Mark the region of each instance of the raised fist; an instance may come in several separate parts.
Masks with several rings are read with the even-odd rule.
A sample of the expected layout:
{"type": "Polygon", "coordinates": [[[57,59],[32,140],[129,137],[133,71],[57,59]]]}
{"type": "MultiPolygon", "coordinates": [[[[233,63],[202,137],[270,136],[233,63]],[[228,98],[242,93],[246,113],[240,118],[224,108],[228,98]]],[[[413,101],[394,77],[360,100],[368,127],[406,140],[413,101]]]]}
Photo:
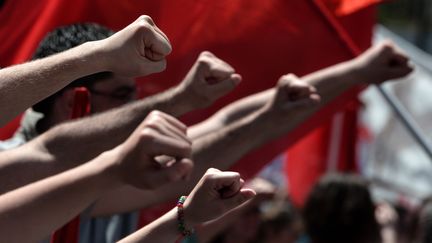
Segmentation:
{"type": "Polygon", "coordinates": [[[186,223],[191,227],[219,217],[231,210],[251,199],[255,196],[255,192],[252,190],[243,188],[244,181],[241,178],[239,173],[235,172],[223,172],[219,170],[211,168],[204,175],[192,191],[184,204],[184,208],[186,223]]]}
{"type": "Polygon", "coordinates": [[[294,108],[307,107],[315,105],[319,103],[320,97],[317,93],[316,89],[312,86],[305,82],[301,80],[293,74],[289,74],[281,77],[277,85],[276,90],[273,97],[267,105],[268,109],[282,114],[294,108]]]}
{"type": "Polygon", "coordinates": [[[186,133],[187,127],[175,118],[159,111],[152,111],[146,118],[125,142],[116,148],[118,158],[112,170],[119,178],[124,183],[143,189],[153,189],[167,183],[179,180],[188,176],[192,169],[194,163],[190,160],[192,142],[187,138],[186,133]],[[166,160],[156,159],[161,156],[172,159],[166,160]]]}
{"type": "Polygon", "coordinates": [[[401,78],[407,75],[413,71],[413,67],[409,63],[409,58],[391,42],[387,41],[384,42],[372,47],[354,60],[355,69],[361,77],[360,82],[368,84],[378,84],[389,80],[401,78]]]}
{"type": "Polygon", "coordinates": [[[148,16],[143,15],[126,27],[107,39],[101,40],[97,42],[101,51],[105,54],[101,61],[106,63],[107,71],[111,71],[121,76],[132,77],[144,76],[165,70],[166,66],[166,62],[165,58],[172,50],[170,43],[167,37],[154,23],[152,19],[148,16]]]}
{"type": "Polygon", "coordinates": [[[190,105],[195,108],[203,108],[208,106],[221,97],[233,90],[241,81],[241,76],[235,73],[235,70],[228,64],[209,52],[207,51],[201,53],[197,60],[179,86],[179,92],[184,95],[185,98],[190,105]]]}

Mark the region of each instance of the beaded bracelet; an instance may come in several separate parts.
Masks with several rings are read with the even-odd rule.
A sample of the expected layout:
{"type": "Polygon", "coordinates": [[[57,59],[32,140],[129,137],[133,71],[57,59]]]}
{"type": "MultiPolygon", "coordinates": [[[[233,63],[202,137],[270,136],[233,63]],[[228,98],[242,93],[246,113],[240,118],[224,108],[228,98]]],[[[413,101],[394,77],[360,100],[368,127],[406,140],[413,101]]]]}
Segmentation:
{"type": "Polygon", "coordinates": [[[187,198],[187,196],[181,196],[178,201],[177,204],[177,210],[178,216],[177,214],[178,225],[178,229],[184,237],[185,236],[190,236],[194,233],[194,229],[187,229],[185,225],[184,214],[184,210],[183,205],[187,198]]]}

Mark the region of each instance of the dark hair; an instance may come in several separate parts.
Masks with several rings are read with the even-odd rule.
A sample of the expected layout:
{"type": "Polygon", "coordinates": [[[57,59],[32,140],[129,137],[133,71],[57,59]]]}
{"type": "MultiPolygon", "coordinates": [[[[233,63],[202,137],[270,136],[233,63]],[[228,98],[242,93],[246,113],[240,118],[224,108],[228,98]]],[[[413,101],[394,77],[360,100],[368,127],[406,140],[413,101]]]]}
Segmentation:
{"type": "Polygon", "coordinates": [[[314,187],[308,198],[303,211],[306,230],[313,243],[337,243],[352,242],[356,243],[373,242],[380,242],[379,226],[375,218],[375,208],[370,195],[366,181],[357,176],[336,174],[323,177],[314,187]]]}
{"type": "Polygon", "coordinates": [[[302,230],[301,223],[301,218],[297,210],[292,203],[288,199],[284,198],[283,200],[279,199],[273,199],[273,201],[267,203],[266,208],[268,208],[262,211],[261,221],[257,236],[254,242],[265,242],[268,237],[269,232],[272,232],[278,234],[287,229],[294,231],[297,230],[302,230]]]}
{"type": "Polygon", "coordinates": [[[432,242],[432,198],[428,198],[424,199],[418,211],[414,222],[414,226],[416,227],[414,236],[411,238],[415,238],[415,242],[424,243],[432,242]]]}
{"type": "MultiPolygon", "coordinates": [[[[33,60],[50,56],[51,55],[62,52],[82,44],[86,42],[100,40],[110,36],[115,33],[106,27],[93,23],[81,23],[79,24],[74,24],[60,27],[51,32],[42,40],[33,56],[33,60]]],[[[44,114],[48,114],[56,97],[62,93],[66,89],[74,87],[91,87],[96,82],[113,76],[111,72],[101,72],[77,79],[61,90],[47,98],[34,105],[33,110],[44,114]]]]}

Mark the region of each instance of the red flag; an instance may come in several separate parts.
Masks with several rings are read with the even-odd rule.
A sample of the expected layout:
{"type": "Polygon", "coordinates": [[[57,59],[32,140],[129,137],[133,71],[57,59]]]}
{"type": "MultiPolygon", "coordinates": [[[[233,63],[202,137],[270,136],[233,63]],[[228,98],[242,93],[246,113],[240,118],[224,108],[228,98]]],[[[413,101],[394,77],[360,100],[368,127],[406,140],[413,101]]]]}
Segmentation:
{"type": "MultiPolygon", "coordinates": [[[[167,1],[133,0],[113,1],[109,4],[101,0],[88,1],[84,0],[69,1],[65,0],[15,0],[6,2],[0,13],[0,38],[4,40],[0,50],[0,67],[27,60],[45,34],[57,26],[78,22],[96,22],[118,30],[131,22],[140,14],[149,14],[169,37],[175,49],[168,59],[168,69],[164,73],[152,76],[141,82],[144,95],[152,94],[168,88],[181,80],[202,50],[209,50],[233,65],[244,78],[244,82],[231,94],[224,98],[211,108],[184,116],[184,120],[191,124],[202,120],[212,114],[218,109],[239,98],[274,86],[280,75],[292,72],[300,76],[351,58],[353,55],[343,36],[343,33],[323,18],[324,12],[319,6],[330,1],[278,0],[272,1],[250,0],[187,0],[167,1]]],[[[321,130],[330,129],[331,116],[337,111],[346,112],[344,104],[355,99],[357,91],[355,90],[342,96],[292,133],[267,146],[259,149],[242,159],[234,168],[248,177],[253,176],[263,165],[307,133],[312,128],[322,124],[321,130]]],[[[373,7],[364,8],[375,0],[363,0],[364,4],[356,5],[343,3],[333,10],[339,13],[337,20],[348,32],[350,38],[363,50],[370,45],[372,27],[375,22],[373,7]],[[345,6],[350,6],[348,12],[345,6]]],[[[323,139],[315,139],[314,143],[322,145],[323,139]]],[[[352,0],[343,0],[347,3],[352,0]]]]}

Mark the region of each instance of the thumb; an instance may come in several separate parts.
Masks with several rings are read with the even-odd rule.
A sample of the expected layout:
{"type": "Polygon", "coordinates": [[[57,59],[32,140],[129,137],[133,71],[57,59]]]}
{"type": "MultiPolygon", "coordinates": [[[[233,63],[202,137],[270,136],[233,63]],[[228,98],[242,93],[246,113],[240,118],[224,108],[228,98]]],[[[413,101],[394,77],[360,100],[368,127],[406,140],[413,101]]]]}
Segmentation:
{"type": "MultiPolygon", "coordinates": [[[[164,71],[166,68],[166,61],[167,60],[163,59],[160,61],[153,61],[149,62],[141,63],[141,73],[143,74],[150,75],[148,74],[158,73],[164,71]],[[148,71],[151,70],[150,72],[148,71]]],[[[148,59],[147,55],[146,53],[146,56],[148,59]]],[[[146,52],[147,54],[147,49],[146,52]]]]}
{"type": "Polygon", "coordinates": [[[141,26],[141,30],[140,33],[142,34],[145,48],[145,57],[153,61],[160,61],[164,59],[172,50],[172,48],[169,42],[166,38],[153,28],[150,28],[141,26]]]}
{"type": "Polygon", "coordinates": [[[256,193],[254,190],[250,189],[241,189],[237,194],[232,197],[225,199],[222,200],[223,205],[224,203],[224,208],[228,211],[239,206],[253,198],[256,194],[256,193]]]}
{"type": "Polygon", "coordinates": [[[216,83],[210,84],[209,88],[209,92],[215,94],[222,95],[227,93],[235,88],[241,81],[241,76],[238,74],[232,74],[229,78],[216,83]]]}
{"type": "Polygon", "coordinates": [[[302,108],[302,107],[304,108],[317,105],[321,100],[321,99],[320,95],[316,94],[310,94],[309,96],[295,101],[291,101],[287,102],[283,105],[283,109],[302,108]]]}

